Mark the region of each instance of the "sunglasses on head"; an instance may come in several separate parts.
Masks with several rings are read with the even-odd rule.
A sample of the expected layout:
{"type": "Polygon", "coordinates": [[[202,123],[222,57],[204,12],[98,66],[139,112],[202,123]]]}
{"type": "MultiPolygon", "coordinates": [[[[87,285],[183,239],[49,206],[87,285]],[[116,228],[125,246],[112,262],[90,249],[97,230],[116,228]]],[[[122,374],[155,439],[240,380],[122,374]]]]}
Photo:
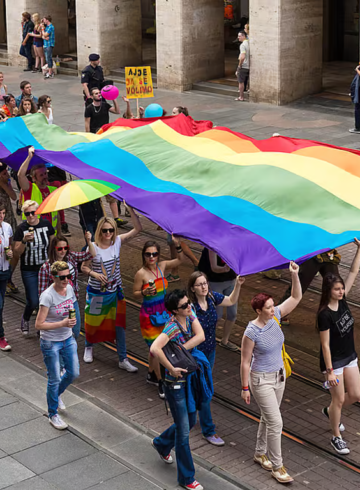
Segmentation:
{"type": "Polygon", "coordinates": [[[113,228],[109,228],[105,229],[101,229],[101,231],[103,234],[110,233],[114,233],[115,229],[113,228]]]}
{"type": "Polygon", "coordinates": [[[72,278],[71,274],[67,274],[69,275],[59,275],[54,277],[58,277],[61,281],[64,281],[66,279],[70,279],[72,278]]]}
{"type": "Polygon", "coordinates": [[[192,303],[188,300],[187,302],[182,305],[177,308],[179,309],[186,310],[191,304],[192,303]]]}
{"type": "Polygon", "coordinates": [[[157,257],[159,256],[159,252],[155,252],[151,253],[149,252],[145,252],[144,255],[147,258],[153,257],[157,257]]]}
{"type": "Polygon", "coordinates": [[[33,216],[35,215],[35,211],[30,211],[32,212],[24,212],[24,215],[27,217],[31,216],[29,215],[33,216]]]}
{"type": "Polygon", "coordinates": [[[57,247],[55,247],[58,252],[59,250],[59,252],[64,250],[67,251],[69,250],[69,246],[59,247],[55,246],[57,247]]]}

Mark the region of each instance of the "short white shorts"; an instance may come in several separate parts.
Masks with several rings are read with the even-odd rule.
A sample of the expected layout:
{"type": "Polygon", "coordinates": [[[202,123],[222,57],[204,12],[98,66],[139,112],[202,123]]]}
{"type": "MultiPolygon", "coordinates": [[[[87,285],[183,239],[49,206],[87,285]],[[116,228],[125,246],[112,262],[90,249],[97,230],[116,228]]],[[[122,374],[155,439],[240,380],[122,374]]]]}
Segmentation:
{"type": "Polygon", "coordinates": [[[334,369],[333,373],[336,375],[342,375],[345,368],[351,368],[358,367],[358,358],[356,358],[356,359],[352,361],[348,364],[347,365],[337,369],[334,369]]]}

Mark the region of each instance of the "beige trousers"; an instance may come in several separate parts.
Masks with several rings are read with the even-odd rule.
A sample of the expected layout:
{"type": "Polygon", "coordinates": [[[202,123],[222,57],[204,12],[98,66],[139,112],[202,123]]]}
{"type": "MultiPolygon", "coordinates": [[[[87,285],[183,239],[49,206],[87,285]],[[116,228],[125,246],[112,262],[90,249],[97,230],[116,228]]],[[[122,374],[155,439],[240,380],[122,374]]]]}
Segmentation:
{"type": "Polygon", "coordinates": [[[281,376],[278,372],[266,373],[252,372],[251,370],[249,383],[251,391],[261,411],[261,417],[257,435],[255,454],[260,455],[268,453],[268,456],[275,470],[282,467],[281,440],[281,436],[283,424],[280,410],[280,406],[285,388],[285,381],[281,381],[281,376]]]}

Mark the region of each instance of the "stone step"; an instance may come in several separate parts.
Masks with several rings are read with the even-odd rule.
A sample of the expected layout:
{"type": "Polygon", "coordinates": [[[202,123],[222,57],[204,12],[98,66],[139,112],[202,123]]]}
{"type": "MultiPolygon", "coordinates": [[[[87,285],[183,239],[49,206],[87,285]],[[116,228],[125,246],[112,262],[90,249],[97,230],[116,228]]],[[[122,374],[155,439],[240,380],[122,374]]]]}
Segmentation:
{"type": "Polygon", "coordinates": [[[200,91],[205,93],[209,93],[223,95],[236,98],[239,95],[237,87],[229,85],[224,85],[216,83],[206,82],[200,82],[193,84],[192,90],[200,91]]]}
{"type": "Polygon", "coordinates": [[[78,72],[77,69],[69,68],[61,66],[58,66],[57,69],[57,73],[60,74],[71,76],[75,76],[76,77],[78,76],[78,72]]]}
{"type": "Polygon", "coordinates": [[[8,59],[2,58],[0,58],[0,65],[3,66],[8,66],[9,64],[8,59]]]}
{"type": "Polygon", "coordinates": [[[5,43],[0,43],[0,50],[5,50],[7,53],[7,44],[5,43]]]}
{"type": "Polygon", "coordinates": [[[77,61],[78,60],[77,53],[65,53],[61,55],[60,58],[71,58],[75,61],[77,61]]]}
{"type": "Polygon", "coordinates": [[[78,65],[76,60],[71,60],[73,61],[60,61],[60,67],[65,68],[69,68],[77,71],[78,69],[78,65]]]}
{"type": "Polygon", "coordinates": [[[2,59],[6,59],[6,60],[8,59],[8,55],[7,51],[3,50],[0,49],[0,58],[2,59]]]}

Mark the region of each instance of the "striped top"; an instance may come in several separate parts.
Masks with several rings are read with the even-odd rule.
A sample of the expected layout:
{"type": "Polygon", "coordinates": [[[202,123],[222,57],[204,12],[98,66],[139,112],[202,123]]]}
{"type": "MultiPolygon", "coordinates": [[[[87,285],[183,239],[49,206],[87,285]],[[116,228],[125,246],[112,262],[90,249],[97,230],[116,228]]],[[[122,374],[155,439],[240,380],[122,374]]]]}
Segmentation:
{"type": "MultiPolygon", "coordinates": [[[[122,287],[122,283],[120,269],[120,257],[121,240],[120,236],[117,236],[113,245],[106,249],[102,249],[95,243],[93,244],[96,252],[96,256],[92,258],[92,270],[97,273],[107,275],[108,281],[106,291],[110,292],[114,292],[122,287]]],[[[89,277],[89,285],[94,289],[100,291],[101,287],[101,282],[90,276],[89,277]]],[[[88,247],[86,251],[89,251],[88,247]]]]}
{"type": "MultiPolygon", "coordinates": [[[[254,372],[273,372],[277,371],[283,367],[282,352],[282,345],[284,342],[284,335],[278,323],[272,317],[263,328],[260,328],[250,321],[244,333],[245,337],[246,336],[255,343],[253,351],[253,356],[251,366],[251,370],[254,372]]],[[[281,322],[281,313],[279,307],[275,307],[275,317],[281,322]]]]}

